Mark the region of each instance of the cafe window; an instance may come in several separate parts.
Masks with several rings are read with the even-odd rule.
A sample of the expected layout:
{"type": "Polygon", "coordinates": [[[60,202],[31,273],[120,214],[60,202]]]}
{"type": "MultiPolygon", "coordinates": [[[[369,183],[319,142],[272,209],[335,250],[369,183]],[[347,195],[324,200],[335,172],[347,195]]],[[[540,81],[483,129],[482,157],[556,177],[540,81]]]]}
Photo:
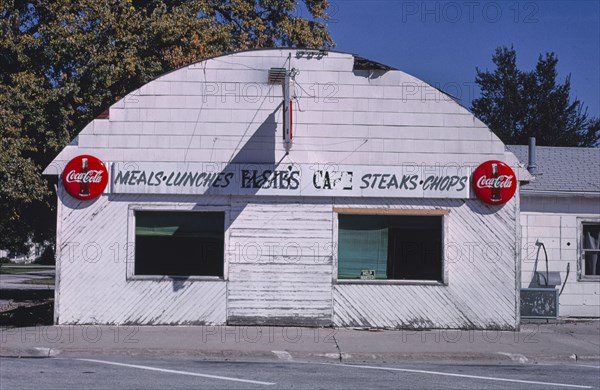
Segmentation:
{"type": "Polygon", "coordinates": [[[135,252],[134,275],[200,276],[223,277],[224,261],[224,212],[156,211],[147,211],[135,210],[135,252]]]}
{"type": "Polygon", "coordinates": [[[443,281],[442,246],[443,217],[439,215],[432,216],[400,215],[366,215],[338,214],[338,280],[348,279],[363,280],[406,280],[443,281]]]}
{"type": "Polygon", "coordinates": [[[581,263],[581,279],[596,280],[600,280],[600,222],[583,221],[581,224],[581,241],[580,245],[581,263]]]}

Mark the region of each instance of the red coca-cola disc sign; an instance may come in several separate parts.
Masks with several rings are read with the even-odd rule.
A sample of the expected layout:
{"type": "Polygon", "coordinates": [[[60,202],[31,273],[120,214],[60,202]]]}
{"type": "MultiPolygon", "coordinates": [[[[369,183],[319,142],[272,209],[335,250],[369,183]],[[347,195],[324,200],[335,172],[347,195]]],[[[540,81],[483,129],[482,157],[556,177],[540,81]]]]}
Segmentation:
{"type": "Polygon", "coordinates": [[[99,159],[90,155],[82,155],[74,158],[66,165],[62,175],[62,181],[66,190],[72,197],[82,200],[92,200],[99,196],[104,190],[108,183],[108,172],[104,163],[99,159]]]}
{"type": "Polygon", "coordinates": [[[476,196],[483,202],[492,205],[500,205],[506,203],[514,196],[517,186],[516,176],[513,170],[506,163],[496,160],[491,160],[483,163],[477,167],[473,173],[473,186],[476,196]]]}

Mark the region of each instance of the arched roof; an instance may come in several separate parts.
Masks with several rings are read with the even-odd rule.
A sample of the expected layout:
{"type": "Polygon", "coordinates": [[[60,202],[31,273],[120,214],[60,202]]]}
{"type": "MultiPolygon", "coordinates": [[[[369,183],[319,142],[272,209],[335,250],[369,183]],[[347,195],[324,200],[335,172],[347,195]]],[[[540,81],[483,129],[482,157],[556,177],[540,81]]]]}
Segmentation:
{"type": "Polygon", "coordinates": [[[450,97],[431,85],[400,70],[344,52],[280,48],[238,52],[208,59],[165,74],[134,91],[110,107],[108,117],[91,121],[45,170],[45,174],[59,174],[66,163],[77,154],[93,154],[105,161],[204,162],[241,162],[290,161],[304,163],[336,163],[363,165],[443,165],[447,164],[472,165],[491,159],[503,160],[514,166],[518,161],[512,154],[505,152],[505,146],[483,123],[450,97]],[[268,83],[268,71],[272,68],[294,69],[293,96],[293,146],[288,156],[281,140],[281,115],[282,87],[268,83]]]}

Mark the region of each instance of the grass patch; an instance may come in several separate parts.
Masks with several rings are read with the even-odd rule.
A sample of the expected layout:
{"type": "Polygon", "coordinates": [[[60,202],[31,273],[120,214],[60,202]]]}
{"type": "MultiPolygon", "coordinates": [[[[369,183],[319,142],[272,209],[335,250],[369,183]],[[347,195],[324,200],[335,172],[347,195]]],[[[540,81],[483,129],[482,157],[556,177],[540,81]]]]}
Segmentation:
{"type": "Polygon", "coordinates": [[[11,266],[0,266],[0,274],[16,274],[32,272],[43,271],[49,271],[54,270],[51,268],[41,268],[33,266],[30,267],[26,266],[21,266],[17,267],[11,266]]]}

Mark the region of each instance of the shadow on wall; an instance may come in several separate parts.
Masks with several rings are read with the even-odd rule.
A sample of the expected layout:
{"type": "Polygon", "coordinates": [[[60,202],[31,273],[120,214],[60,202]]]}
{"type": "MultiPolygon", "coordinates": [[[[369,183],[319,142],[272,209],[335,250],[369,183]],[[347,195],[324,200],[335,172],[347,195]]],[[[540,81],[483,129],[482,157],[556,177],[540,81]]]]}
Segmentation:
{"type": "MultiPolygon", "coordinates": [[[[276,170],[279,163],[275,161],[275,153],[278,125],[276,117],[282,106],[281,103],[252,134],[244,144],[241,136],[239,143],[236,147],[229,162],[223,167],[222,171],[226,171],[231,169],[231,165],[247,165],[247,169],[257,169],[253,165],[261,165],[261,169],[272,165],[273,171],[276,170]]],[[[75,210],[86,209],[96,204],[101,197],[90,200],[83,201],[74,198],[69,195],[64,188],[59,176],[57,191],[57,195],[63,205],[67,208],[75,210]]],[[[214,191],[209,188],[204,195],[215,195],[214,191]]],[[[258,187],[251,193],[246,192],[246,195],[254,195],[260,189],[258,187]]],[[[109,193],[109,200],[114,201],[114,195],[109,193]]],[[[252,123],[247,128],[251,129],[252,123]]],[[[135,166],[135,161],[130,163],[135,166]]]]}
{"type": "Polygon", "coordinates": [[[501,205],[488,205],[480,201],[475,197],[474,197],[469,200],[476,200],[474,201],[464,201],[472,212],[476,214],[483,215],[495,215],[499,217],[497,213],[501,210],[506,207],[515,207],[515,199],[518,194],[517,192],[510,201],[501,205]]]}
{"type": "MultiPolygon", "coordinates": [[[[257,186],[256,181],[243,189],[243,198],[239,198],[242,202],[236,203],[235,212],[230,212],[223,226],[226,232],[234,222],[243,212],[250,202],[272,201],[272,199],[257,199],[252,197],[261,189],[261,181],[265,183],[263,173],[267,171],[266,180],[270,179],[269,172],[288,170],[290,164],[286,161],[285,168],[279,168],[281,161],[276,161],[276,157],[281,149],[281,127],[277,122],[281,123],[281,105],[279,105],[260,123],[249,123],[244,136],[239,138],[238,145],[232,148],[230,160],[226,163],[218,163],[219,169],[225,172],[241,168],[250,172],[256,171],[261,177],[257,186]]],[[[90,230],[106,229],[101,235],[110,234],[111,224],[127,222],[119,216],[118,221],[109,218],[111,211],[102,215],[103,210],[109,207],[109,202],[121,203],[118,209],[126,213],[128,203],[135,203],[192,204],[191,210],[205,211],[207,202],[221,205],[229,200],[215,187],[208,187],[203,195],[165,194],[111,194],[99,197],[91,201],[81,201],[71,197],[61,185],[58,190],[58,195],[64,207],[65,214],[77,209],[89,209],[84,213],[89,219],[80,221],[90,230]],[[96,224],[100,220],[104,221],[105,225],[96,224]],[[94,219],[100,213],[102,218],[94,219]]],[[[183,275],[171,273],[163,276],[162,281],[171,283],[172,292],[176,295],[180,294],[191,285],[190,278],[183,275]]],[[[201,156],[194,156],[196,160],[201,160],[201,156]]],[[[133,161],[129,163],[135,166],[137,162],[133,161]]],[[[235,183],[238,188],[243,183],[235,183]]],[[[126,266],[131,268],[131,263],[126,266]]],[[[192,245],[198,246],[197,242],[192,245]]]]}
{"type": "MultiPolygon", "coordinates": [[[[275,152],[277,132],[278,127],[275,118],[276,114],[280,107],[270,114],[267,118],[257,129],[241,148],[233,155],[229,164],[265,164],[275,166],[275,152]]],[[[242,140],[239,141],[241,145],[242,140]]]]}
{"type": "Polygon", "coordinates": [[[96,204],[100,200],[100,196],[92,200],[79,200],[69,195],[62,184],[62,180],[60,179],[57,187],[57,195],[62,205],[70,209],[75,210],[79,210],[88,208],[96,204]]]}
{"type": "Polygon", "coordinates": [[[190,278],[188,277],[174,277],[170,276],[169,278],[173,279],[172,280],[172,288],[173,292],[176,292],[185,287],[185,282],[190,278]]]}

